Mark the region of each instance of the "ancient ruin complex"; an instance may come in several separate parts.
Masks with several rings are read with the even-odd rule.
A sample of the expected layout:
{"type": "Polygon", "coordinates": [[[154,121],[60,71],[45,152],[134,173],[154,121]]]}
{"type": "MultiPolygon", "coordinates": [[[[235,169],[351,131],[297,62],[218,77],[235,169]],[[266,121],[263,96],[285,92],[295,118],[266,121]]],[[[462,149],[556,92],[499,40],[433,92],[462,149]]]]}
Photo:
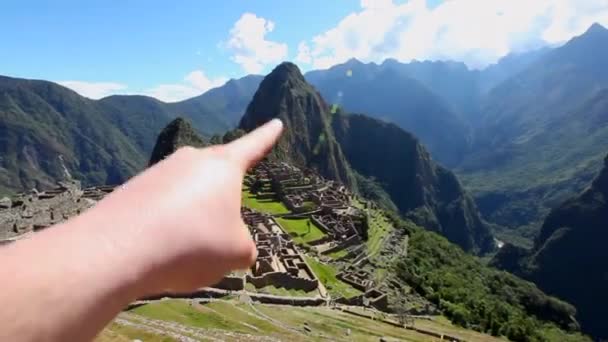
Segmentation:
{"type": "MultiPolygon", "coordinates": [[[[264,161],[251,171],[244,183],[257,198],[266,198],[281,202],[290,210],[287,214],[273,215],[242,207],[241,214],[257,246],[258,255],[254,265],[250,269],[231,273],[212,287],[230,291],[259,290],[269,287],[280,289],[302,291],[315,298],[329,300],[327,291],[308,264],[301,246],[296,245],[288,231],[277,221],[277,217],[306,218],[323,233],[323,237],[309,243],[309,247],[313,248],[320,256],[355,245],[359,246],[367,239],[368,219],[364,211],[351,206],[352,194],[342,185],[324,179],[311,170],[303,170],[288,164],[264,161]]],[[[29,236],[37,231],[61,222],[86,210],[114,190],[114,186],[102,186],[83,189],[78,181],[64,181],[58,183],[56,188],[45,191],[32,190],[14,197],[0,199],[0,242],[4,244],[29,236]]],[[[353,268],[346,268],[337,275],[338,279],[361,291],[361,295],[348,299],[338,299],[346,304],[373,306],[383,310],[387,308],[386,294],[378,291],[369,273],[353,268]]]]}

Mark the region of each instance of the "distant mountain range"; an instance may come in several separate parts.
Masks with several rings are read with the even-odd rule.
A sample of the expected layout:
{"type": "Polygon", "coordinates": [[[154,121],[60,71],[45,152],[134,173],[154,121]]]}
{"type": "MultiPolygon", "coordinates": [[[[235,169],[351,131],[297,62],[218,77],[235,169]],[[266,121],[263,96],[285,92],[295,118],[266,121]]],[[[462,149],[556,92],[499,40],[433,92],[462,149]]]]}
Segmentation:
{"type": "Polygon", "coordinates": [[[608,30],[596,23],[584,34],[557,48],[545,48],[521,54],[510,55],[483,70],[470,70],[460,62],[424,62],[400,63],[394,60],[387,60],[381,64],[362,63],[354,59],[326,70],[310,71],[305,77],[332,103],[337,103],[348,112],[360,112],[393,123],[416,135],[429,150],[433,159],[454,170],[462,179],[465,186],[471,190],[484,217],[504,228],[499,231],[501,237],[530,246],[545,215],[567,197],[582,190],[600,168],[608,138],[607,123],[608,67],[608,30]]]}
{"type": "Polygon", "coordinates": [[[534,62],[520,72],[495,87],[482,100],[480,121],[474,131],[475,141],[470,153],[456,170],[463,177],[465,185],[472,190],[482,211],[488,219],[501,225],[511,227],[529,226],[527,233],[530,240],[536,234],[543,218],[550,210],[566,198],[582,190],[602,165],[602,159],[608,145],[608,63],[608,30],[596,24],[584,34],[573,39],[563,46],[544,53],[534,62]]]}
{"type": "Polygon", "coordinates": [[[222,134],[235,126],[262,78],[258,76],[249,76],[231,81],[198,97],[175,103],[164,103],[153,98],[142,96],[112,96],[96,101],[85,98],[71,90],[51,82],[0,77],[0,193],[25,190],[35,187],[41,189],[54,185],[54,181],[65,178],[68,173],[86,184],[115,184],[123,182],[145,166],[154,145],[154,140],[164,126],[179,115],[189,119],[197,130],[205,135],[222,134]]]}

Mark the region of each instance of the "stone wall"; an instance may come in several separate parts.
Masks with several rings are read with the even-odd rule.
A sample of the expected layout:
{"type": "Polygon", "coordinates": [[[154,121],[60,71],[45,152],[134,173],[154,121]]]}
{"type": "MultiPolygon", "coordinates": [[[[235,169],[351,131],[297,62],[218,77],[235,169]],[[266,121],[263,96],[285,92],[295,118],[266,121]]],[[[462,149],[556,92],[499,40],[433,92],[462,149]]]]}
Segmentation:
{"type": "Polygon", "coordinates": [[[229,276],[225,276],[221,281],[210,287],[217,288],[227,290],[236,291],[243,290],[245,287],[245,281],[244,277],[229,276]]]}
{"type": "Polygon", "coordinates": [[[389,312],[388,303],[388,299],[387,295],[383,293],[376,290],[372,289],[361,295],[349,298],[343,298],[343,297],[336,299],[336,303],[354,306],[370,306],[375,308],[381,311],[389,312]]]}
{"type": "Polygon", "coordinates": [[[284,288],[288,290],[301,290],[308,292],[318,289],[318,279],[307,279],[293,276],[287,273],[279,272],[271,272],[257,277],[253,277],[249,275],[246,276],[246,282],[250,283],[259,289],[271,285],[280,288],[284,288]]]}
{"type": "Polygon", "coordinates": [[[340,243],[322,252],[324,253],[321,254],[329,254],[338,250],[344,249],[353,245],[357,244],[361,241],[359,236],[357,235],[353,235],[348,238],[344,240],[340,243]]]}
{"type": "Polygon", "coordinates": [[[332,232],[327,226],[317,219],[316,215],[311,215],[311,222],[316,226],[322,231],[326,234],[330,234],[332,232]]]}
{"type": "Polygon", "coordinates": [[[284,297],[261,295],[250,294],[250,298],[254,301],[261,303],[268,304],[288,305],[293,306],[318,306],[326,304],[325,300],[321,298],[316,298],[300,297],[302,298],[294,297],[284,297]]]}

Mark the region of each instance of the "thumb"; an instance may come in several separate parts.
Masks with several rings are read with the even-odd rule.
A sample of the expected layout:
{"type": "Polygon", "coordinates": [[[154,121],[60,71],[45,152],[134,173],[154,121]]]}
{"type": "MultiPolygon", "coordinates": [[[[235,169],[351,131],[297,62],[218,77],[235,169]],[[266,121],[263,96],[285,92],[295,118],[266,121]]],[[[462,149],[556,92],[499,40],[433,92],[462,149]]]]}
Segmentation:
{"type": "Polygon", "coordinates": [[[231,157],[239,163],[243,172],[245,172],[256,163],[263,158],[273,146],[279,138],[283,130],[283,124],[280,119],[275,118],[242,137],[225,145],[226,151],[231,157]]]}

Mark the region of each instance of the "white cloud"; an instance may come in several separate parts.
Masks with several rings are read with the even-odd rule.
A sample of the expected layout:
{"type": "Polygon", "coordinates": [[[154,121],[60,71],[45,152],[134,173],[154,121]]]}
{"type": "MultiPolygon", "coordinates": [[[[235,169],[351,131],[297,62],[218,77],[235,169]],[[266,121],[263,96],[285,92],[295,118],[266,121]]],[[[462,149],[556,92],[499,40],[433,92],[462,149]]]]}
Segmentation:
{"type": "Polygon", "coordinates": [[[128,88],[126,85],[120,83],[108,82],[96,82],[74,81],[58,81],[59,84],[71,89],[75,91],[81,95],[93,99],[99,99],[111,95],[119,93],[124,90],[128,88]]]}
{"type": "Polygon", "coordinates": [[[314,68],[326,68],[354,57],[364,61],[381,61],[387,58],[396,58],[403,61],[430,59],[448,59],[461,60],[473,67],[481,67],[495,61],[511,51],[521,51],[547,44],[561,43],[581,33],[595,21],[608,26],[608,1],[604,0],[460,0],[446,1],[433,8],[429,8],[424,0],[413,0],[397,4],[390,0],[361,0],[361,9],[346,16],[333,28],[312,38],[309,42],[301,42],[298,48],[297,62],[309,64],[314,68]]]}
{"type": "Polygon", "coordinates": [[[287,44],[271,41],[266,39],[266,35],[274,30],[274,22],[257,16],[251,13],[244,13],[234,25],[230,31],[230,36],[227,42],[223,44],[233,55],[231,59],[238,64],[248,73],[261,73],[268,64],[275,64],[280,62],[287,56],[288,50],[287,44]]]}
{"type": "Polygon", "coordinates": [[[312,58],[310,49],[309,45],[305,42],[300,42],[298,46],[298,53],[295,59],[296,62],[299,62],[308,64],[312,62],[312,58]]]}
{"type": "Polygon", "coordinates": [[[220,77],[212,79],[208,78],[202,70],[195,70],[185,76],[182,83],[168,84],[162,84],[150,89],[143,91],[145,95],[151,96],[166,102],[176,102],[196,96],[200,95],[210,89],[221,86],[227,82],[228,78],[224,77],[220,77]]]}

